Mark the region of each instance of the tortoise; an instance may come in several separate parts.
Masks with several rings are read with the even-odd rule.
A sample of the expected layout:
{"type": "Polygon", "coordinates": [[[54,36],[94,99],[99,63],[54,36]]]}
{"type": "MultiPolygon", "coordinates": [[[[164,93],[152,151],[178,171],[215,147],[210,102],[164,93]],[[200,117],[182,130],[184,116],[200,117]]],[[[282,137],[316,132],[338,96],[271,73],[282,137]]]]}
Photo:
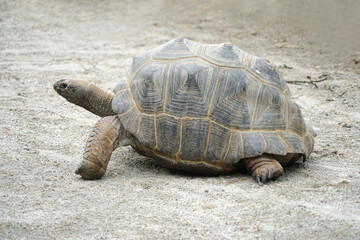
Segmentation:
{"type": "Polygon", "coordinates": [[[70,102],[80,106],[101,117],[90,134],[85,147],[83,158],[76,172],[86,179],[99,179],[104,175],[113,150],[118,147],[130,145],[140,154],[157,159],[162,166],[199,174],[212,175],[228,174],[242,170],[248,171],[258,183],[278,178],[283,172],[283,167],[301,158],[304,162],[313,150],[316,133],[303,119],[299,106],[292,100],[289,88],[273,64],[263,58],[252,56],[228,42],[220,44],[202,44],[183,38],[176,38],[158,47],[135,57],[127,74],[115,86],[112,94],[84,80],[64,79],[58,81],[53,85],[56,92],[70,102]]]}

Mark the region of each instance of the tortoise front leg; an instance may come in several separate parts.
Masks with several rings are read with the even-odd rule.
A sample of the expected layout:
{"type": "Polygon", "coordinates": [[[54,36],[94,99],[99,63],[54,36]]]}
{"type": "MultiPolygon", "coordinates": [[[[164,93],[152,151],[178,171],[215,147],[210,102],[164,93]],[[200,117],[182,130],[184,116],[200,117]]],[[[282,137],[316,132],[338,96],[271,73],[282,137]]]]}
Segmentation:
{"type": "Polygon", "coordinates": [[[255,180],[259,183],[260,181],[264,183],[268,180],[272,179],[276,179],[278,177],[283,174],[283,168],[279,162],[277,160],[270,156],[266,155],[263,155],[258,157],[246,159],[244,160],[245,166],[248,172],[251,173],[255,180]]]}
{"type": "Polygon", "coordinates": [[[101,178],[105,172],[112,153],[115,148],[118,147],[119,143],[122,139],[124,137],[123,128],[118,117],[116,116],[110,116],[102,118],[98,121],[90,134],[85,147],[85,151],[83,155],[83,159],[75,173],[81,175],[85,179],[93,180],[101,178]]]}

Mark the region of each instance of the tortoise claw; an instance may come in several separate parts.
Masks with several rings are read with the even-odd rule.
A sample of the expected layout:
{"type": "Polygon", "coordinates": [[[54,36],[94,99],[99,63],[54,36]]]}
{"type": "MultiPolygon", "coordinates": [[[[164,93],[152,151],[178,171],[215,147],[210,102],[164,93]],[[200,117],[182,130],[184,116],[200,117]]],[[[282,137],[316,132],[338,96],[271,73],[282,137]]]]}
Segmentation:
{"type": "Polygon", "coordinates": [[[264,183],[266,182],[267,178],[266,174],[264,173],[262,173],[261,178],[261,182],[264,183]]]}
{"type": "Polygon", "coordinates": [[[264,164],[259,166],[253,170],[252,175],[258,184],[259,183],[265,183],[269,180],[273,180],[280,176],[283,172],[283,169],[281,165],[277,162],[273,161],[274,162],[267,162],[264,164]]]}
{"type": "Polygon", "coordinates": [[[268,179],[271,179],[273,175],[273,170],[271,170],[273,169],[269,170],[268,175],[268,179]]]}

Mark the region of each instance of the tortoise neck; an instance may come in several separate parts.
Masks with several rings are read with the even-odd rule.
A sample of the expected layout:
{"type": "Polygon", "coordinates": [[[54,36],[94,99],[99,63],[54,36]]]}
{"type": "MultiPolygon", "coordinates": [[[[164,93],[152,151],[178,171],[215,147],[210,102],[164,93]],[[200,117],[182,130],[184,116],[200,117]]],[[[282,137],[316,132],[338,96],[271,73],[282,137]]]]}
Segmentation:
{"type": "Polygon", "coordinates": [[[95,84],[89,83],[83,97],[79,99],[78,100],[78,101],[74,103],[101,117],[116,115],[116,114],[112,109],[112,102],[114,95],[96,86],[95,84]]]}

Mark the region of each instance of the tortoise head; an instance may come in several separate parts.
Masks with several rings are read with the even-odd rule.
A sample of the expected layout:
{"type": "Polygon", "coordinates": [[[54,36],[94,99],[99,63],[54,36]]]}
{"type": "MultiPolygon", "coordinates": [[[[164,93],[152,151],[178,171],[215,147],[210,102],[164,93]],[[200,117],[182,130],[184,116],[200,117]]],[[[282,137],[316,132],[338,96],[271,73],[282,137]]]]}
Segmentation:
{"type": "Polygon", "coordinates": [[[82,107],[91,112],[101,117],[115,115],[112,109],[112,104],[113,94],[101,89],[94,84],[88,82],[88,81],[76,79],[61,79],[53,85],[54,89],[59,95],[63,97],[68,101],[82,107]]]}
{"type": "Polygon", "coordinates": [[[72,103],[78,104],[84,97],[86,93],[88,88],[89,82],[82,80],[64,79],[60,79],[62,80],[59,80],[53,85],[54,89],[59,95],[63,97],[68,101],[72,103]]]}

